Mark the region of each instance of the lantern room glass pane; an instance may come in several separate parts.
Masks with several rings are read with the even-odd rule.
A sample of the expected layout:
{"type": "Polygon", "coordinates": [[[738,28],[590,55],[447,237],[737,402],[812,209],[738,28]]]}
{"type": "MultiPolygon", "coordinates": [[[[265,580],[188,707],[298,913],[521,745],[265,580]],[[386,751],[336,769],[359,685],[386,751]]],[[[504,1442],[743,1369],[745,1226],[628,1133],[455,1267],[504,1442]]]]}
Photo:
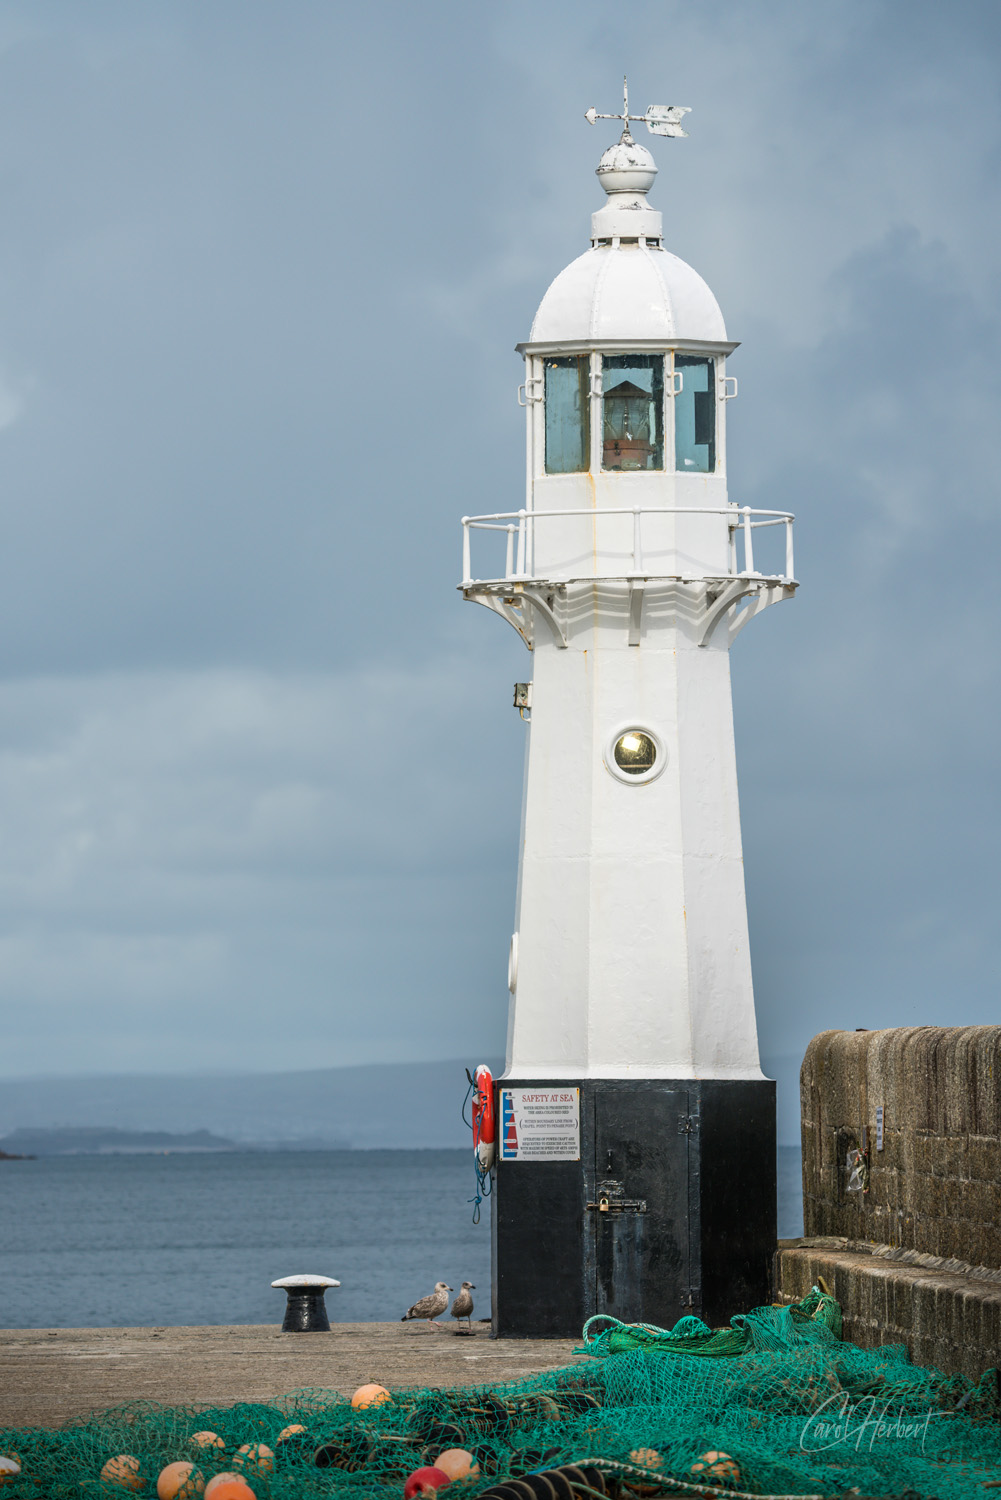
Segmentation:
{"type": "Polygon", "coordinates": [[[561,358],[548,358],[544,361],[545,377],[545,471],[550,474],[588,471],[590,451],[590,365],[589,356],[561,358]]]}
{"type": "Polygon", "coordinates": [[[715,361],[697,356],[675,355],[675,371],[682,371],[682,391],[674,398],[675,426],[675,469],[681,472],[712,473],[716,466],[715,417],[716,410],[715,361]]]}
{"type": "Polygon", "coordinates": [[[664,357],[660,355],[627,354],[603,357],[603,469],[625,471],[663,469],[663,385],[664,357]]]}

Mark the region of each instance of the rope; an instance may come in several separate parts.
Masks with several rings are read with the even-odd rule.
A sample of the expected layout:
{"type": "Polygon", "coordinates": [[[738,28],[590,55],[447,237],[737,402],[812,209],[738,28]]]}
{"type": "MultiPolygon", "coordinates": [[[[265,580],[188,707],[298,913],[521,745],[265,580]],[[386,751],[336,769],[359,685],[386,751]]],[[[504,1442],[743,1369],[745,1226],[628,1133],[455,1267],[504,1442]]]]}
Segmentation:
{"type": "MultiPolygon", "coordinates": [[[[475,1227],[480,1223],[482,1201],[492,1194],[492,1181],[489,1172],[483,1172],[474,1149],[474,1169],[476,1180],[476,1196],[466,1201],[473,1204],[472,1222],[475,1227]]],[[[460,1111],[464,1123],[472,1131],[472,1121],[466,1117],[466,1106],[475,1087],[475,1082],[467,1067],[466,1074],[469,1084],[460,1111]]]]}
{"type": "Polygon", "coordinates": [[[573,1351],[600,1358],[637,1349],[660,1354],[681,1354],[710,1358],[730,1358],[750,1352],[780,1352],[799,1348],[807,1344],[831,1344],[841,1341],[842,1319],[840,1304],[828,1293],[815,1286],[801,1302],[787,1306],[764,1307],[734,1317],[729,1328],[713,1330],[700,1319],[690,1315],[683,1317],[671,1331],[642,1323],[626,1324],[604,1313],[589,1318],[582,1332],[583,1344],[573,1351]],[[592,1336],[591,1331],[597,1322],[608,1325],[592,1336]]]}
{"type": "MultiPolygon", "coordinates": [[[[766,1495],[740,1491],[731,1488],[703,1485],[691,1480],[679,1480],[642,1467],[603,1458],[581,1458],[575,1460],[575,1467],[592,1467],[603,1473],[607,1472],[622,1477],[641,1481],[647,1486],[655,1484],[675,1492],[690,1493],[713,1497],[728,1497],[732,1500],[826,1500],[823,1495],[766,1495]]],[[[584,1487],[575,1485],[574,1489],[584,1487]]]]}

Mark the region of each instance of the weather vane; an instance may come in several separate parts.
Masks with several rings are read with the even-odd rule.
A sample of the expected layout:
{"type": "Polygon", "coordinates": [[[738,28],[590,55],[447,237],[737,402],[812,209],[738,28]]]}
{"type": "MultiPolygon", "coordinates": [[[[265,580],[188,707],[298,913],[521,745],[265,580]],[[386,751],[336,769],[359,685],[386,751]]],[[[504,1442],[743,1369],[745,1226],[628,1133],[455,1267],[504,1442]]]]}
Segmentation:
{"type": "Polygon", "coordinates": [[[686,138],[689,133],[680,127],[683,116],[691,112],[690,107],[651,105],[643,115],[630,115],[628,107],[628,93],[627,78],[623,79],[623,111],[618,114],[599,114],[593,106],[585,112],[585,118],[593,126],[598,119],[618,119],[624,121],[623,140],[631,140],[629,121],[645,122],[650,133],[655,135],[686,138]]]}

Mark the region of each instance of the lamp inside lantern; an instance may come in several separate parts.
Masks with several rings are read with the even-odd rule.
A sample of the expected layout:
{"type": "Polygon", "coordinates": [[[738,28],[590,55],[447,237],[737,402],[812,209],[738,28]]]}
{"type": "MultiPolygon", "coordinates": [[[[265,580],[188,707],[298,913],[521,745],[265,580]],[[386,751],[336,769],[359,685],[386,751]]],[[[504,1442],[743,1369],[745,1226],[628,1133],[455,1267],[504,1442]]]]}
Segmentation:
{"type": "Polygon", "coordinates": [[[602,467],[606,470],[628,471],[658,469],[663,466],[663,356],[626,355],[605,357],[603,361],[603,448],[602,467]]]}

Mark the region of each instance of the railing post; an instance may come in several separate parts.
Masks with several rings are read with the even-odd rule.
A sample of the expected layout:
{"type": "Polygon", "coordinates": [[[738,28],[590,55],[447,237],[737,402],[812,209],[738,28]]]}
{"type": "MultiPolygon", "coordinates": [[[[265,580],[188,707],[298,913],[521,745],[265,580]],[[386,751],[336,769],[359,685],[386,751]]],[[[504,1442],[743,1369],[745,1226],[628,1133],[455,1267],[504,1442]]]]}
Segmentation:
{"type": "Polygon", "coordinates": [[[462,518],[463,538],[463,581],[468,583],[471,579],[471,558],[469,517],[465,516],[462,518]]]}
{"type": "Polygon", "coordinates": [[[526,511],[522,508],[519,512],[517,562],[516,576],[525,577],[526,529],[525,521],[526,511]]]}
{"type": "Polygon", "coordinates": [[[508,525],[506,529],[507,535],[506,549],[505,576],[505,580],[511,580],[513,575],[514,547],[514,536],[517,529],[513,523],[508,525]]]}
{"type": "Polygon", "coordinates": [[[743,518],[744,558],[744,573],[750,575],[754,574],[753,545],[752,541],[751,508],[744,506],[741,511],[743,518]]]}
{"type": "Polygon", "coordinates": [[[786,544],[786,557],[785,568],[786,578],[791,580],[795,577],[793,555],[793,522],[792,517],[787,517],[785,523],[786,534],[785,538],[786,544]]]}
{"type": "Polygon", "coordinates": [[[731,522],[728,527],[728,541],[729,573],[731,577],[737,577],[737,554],[736,533],[737,527],[736,523],[731,522]]]}
{"type": "Polygon", "coordinates": [[[637,574],[642,573],[641,518],[641,507],[634,507],[633,514],[633,571],[637,574]]]}

